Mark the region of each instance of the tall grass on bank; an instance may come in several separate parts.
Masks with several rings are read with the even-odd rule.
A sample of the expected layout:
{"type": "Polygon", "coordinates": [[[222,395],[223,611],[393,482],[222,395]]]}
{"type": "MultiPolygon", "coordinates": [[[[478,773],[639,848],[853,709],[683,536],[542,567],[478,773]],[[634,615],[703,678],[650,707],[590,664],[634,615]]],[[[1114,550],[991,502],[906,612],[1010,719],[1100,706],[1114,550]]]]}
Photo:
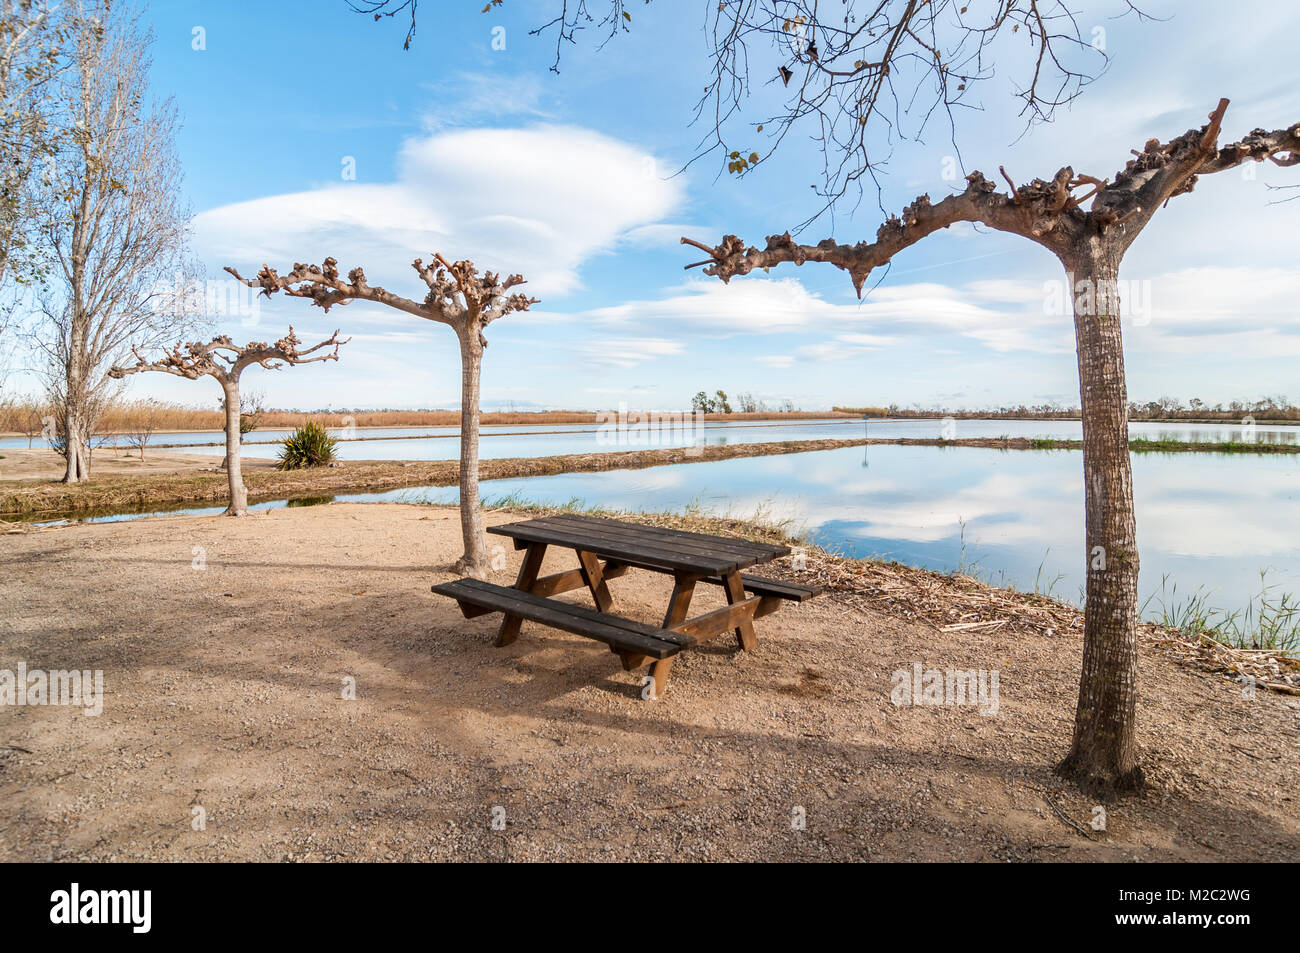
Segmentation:
{"type": "Polygon", "coordinates": [[[1205,638],[1238,648],[1259,649],[1294,655],[1300,654],[1300,598],[1293,594],[1281,591],[1277,585],[1268,583],[1268,569],[1260,570],[1260,593],[1249,600],[1244,608],[1230,612],[1214,607],[1211,601],[1213,594],[1202,587],[1180,596],[1176,583],[1171,583],[1168,575],[1162,576],[1160,592],[1149,597],[1142,613],[1154,602],[1155,610],[1152,615],[1160,624],[1193,636],[1205,638]]]}

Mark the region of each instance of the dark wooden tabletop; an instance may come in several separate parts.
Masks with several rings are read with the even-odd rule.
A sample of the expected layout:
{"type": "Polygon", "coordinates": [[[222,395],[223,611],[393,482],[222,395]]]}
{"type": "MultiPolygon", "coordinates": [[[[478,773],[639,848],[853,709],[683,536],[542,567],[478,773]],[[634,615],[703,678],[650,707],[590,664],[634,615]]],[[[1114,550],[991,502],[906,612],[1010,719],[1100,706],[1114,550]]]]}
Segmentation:
{"type": "Polygon", "coordinates": [[[607,559],[634,566],[662,571],[697,573],[707,575],[726,574],[789,555],[788,547],[670,529],[576,514],[561,514],[488,528],[488,532],[530,543],[546,543],[590,552],[607,559]]]}

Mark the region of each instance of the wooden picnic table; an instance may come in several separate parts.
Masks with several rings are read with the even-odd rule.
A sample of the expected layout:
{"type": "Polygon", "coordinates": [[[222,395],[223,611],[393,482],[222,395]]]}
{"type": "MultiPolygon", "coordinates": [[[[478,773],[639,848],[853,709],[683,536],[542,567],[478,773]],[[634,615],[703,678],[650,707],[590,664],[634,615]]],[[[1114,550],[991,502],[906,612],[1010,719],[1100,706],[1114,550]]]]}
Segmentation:
{"type": "Polygon", "coordinates": [[[487,532],[512,538],[516,549],[527,550],[513,588],[468,578],[432,586],[432,591],[456,599],[466,619],[497,611],[505,613],[495,643],[501,647],[516,641],[525,618],[607,643],[629,671],[649,662],[655,696],[663,693],[676,653],[733,631],[743,651],[756,649],[753,620],[776,611],[784,601],[802,602],[820,592],[820,587],[803,586],[752,575],[741,571],[789,555],[788,547],[575,514],[562,514],[491,527],[487,532]],[[617,616],[608,582],[635,568],[670,575],[675,583],[661,627],[617,616]],[[690,603],[697,584],[720,585],[728,599],[725,607],[689,617],[690,603]],[[578,563],[574,569],[538,577],[548,547],[573,549],[578,563]],[[550,597],[584,587],[590,591],[596,609],[550,597]]]}

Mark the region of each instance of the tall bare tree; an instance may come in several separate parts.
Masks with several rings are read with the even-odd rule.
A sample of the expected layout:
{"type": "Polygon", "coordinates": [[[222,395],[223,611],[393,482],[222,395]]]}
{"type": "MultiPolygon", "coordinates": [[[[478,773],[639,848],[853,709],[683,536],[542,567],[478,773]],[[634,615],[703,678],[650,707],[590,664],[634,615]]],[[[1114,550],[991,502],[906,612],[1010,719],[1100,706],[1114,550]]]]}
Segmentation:
{"type": "Polygon", "coordinates": [[[309,348],[303,349],[291,325],[287,335],[272,346],[260,341],[238,346],[226,335],[215,336],[210,342],[191,342],[182,346],[179,342],[162,359],[150,362],[136,351],[137,364],[129,367],[114,366],[108,372],[109,378],[120,379],[139,372],[162,372],[193,380],[209,375],[221,385],[224,397],[226,449],[225,463],[230,491],[230,502],[224,514],[239,517],[247,513],[247,492],[242,479],[241,456],[241,410],[240,379],[244,370],[255,364],[273,370],[288,365],[297,365],[338,359],[338,348],[352,339],[339,341],[337,329],[331,337],[309,348]],[[331,347],[328,353],[308,356],[331,347]]]}
{"type": "Polygon", "coordinates": [[[525,283],[521,275],[511,275],[502,280],[498,273],[484,272],[481,276],[472,261],[449,262],[437,253],[429,266],[417,257],[411,265],[429,289],[424,299],[418,302],[368,284],[362,267],[353,268],[342,280],[336,258],[326,258],[322,266],[296,263],[290,273],[282,276],[265,264],[254,279],[244,279],[232,266],[225,269],[238,280],[269,295],[282,291],[288,295],[307,298],[327,312],[333,306],[361,300],[382,304],[411,315],[452,327],[459,342],[462,369],[459,492],[464,555],[453,565],[453,571],[484,578],[489,568],[478,484],[481,363],[487,341],[483,331],[487,325],[506,314],[526,310],[538,300],[519,293],[510,294],[510,289],[525,283]]]}
{"type": "Polygon", "coordinates": [[[175,151],[176,111],[172,102],[147,103],[150,36],[131,7],[105,0],[76,0],[70,5],[74,18],[68,41],[71,67],[58,78],[54,117],[68,136],[42,188],[51,212],[40,237],[53,271],[41,304],[42,319],[31,337],[46,358],[50,391],[58,399],[61,430],[66,436],[66,482],[86,481],[90,470],[89,440],[97,412],[111,392],[105,370],[131,346],[150,347],[183,332],[192,321],[186,310],[188,215],[181,203],[181,172],[175,151]]]}
{"type": "Polygon", "coordinates": [[[1199,176],[1266,160],[1283,167],[1300,164],[1300,124],[1273,131],[1257,129],[1239,141],[1219,148],[1218,139],[1228,101],[1224,98],[1210,115],[1208,124],[1164,143],[1153,139],[1109,181],[1062,168],[1049,180],[1037,179],[1004,193],[978,171],[968,176],[965,190],[933,204],[926,194],[880,226],[875,241],[846,245],[827,239],[814,246],[798,244],[789,233],[769,237],[764,248],[747,247],[733,234],[714,247],[683,237],[682,242],[708,251],[704,272],[724,280],[784,263],[825,262],[847,271],[860,296],[870,272],[929,234],[958,222],[974,222],[1030,240],[1054,253],[1064,268],[1074,316],[1082,412],[1087,565],[1084,655],[1072,747],[1059,769],[1089,786],[1124,789],[1142,783],[1135,737],[1135,711],[1137,692],[1138,553],[1128,439],[1128,405],[1123,355],[1118,278],[1122,257],[1153,216],[1171,198],[1191,192],[1199,176]]]}

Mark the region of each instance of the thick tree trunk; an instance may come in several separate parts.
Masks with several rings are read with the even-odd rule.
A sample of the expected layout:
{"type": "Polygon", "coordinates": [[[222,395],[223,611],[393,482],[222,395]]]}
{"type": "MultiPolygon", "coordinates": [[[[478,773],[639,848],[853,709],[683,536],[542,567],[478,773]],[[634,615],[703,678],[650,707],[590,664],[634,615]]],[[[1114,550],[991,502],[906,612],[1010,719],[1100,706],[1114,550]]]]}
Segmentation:
{"type": "Polygon", "coordinates": [[[87,482],[90,477],[90,466],[89,435],[90,423],[87,402],[85,373],[81,356],[85,349],[85,330],[82,322],[74,320],[70,333],[70,346],[66,371],[63,415],[65,443],[65,475],[62,482],[69,483],[87,482]]]}
{"type": "Polygon", "coordinates": [[[240,421],[240,397],[238,380],[228,382],[222,382],[225,398],[226,422],[225,426],[226,438],[226,454],[225,465],[227,472],[230,496],[230,503],[224,515],[240,517],[247,513],[247,493],[242,478],[240,454],[241,444],[240,421]]]}
{"type": "Polygon", "coordinates": [[[478,328],[471,322],[469,327],[456,328],[460,345],[462,369],[461,427],[459,473],[459,495],[464,554],[451,571],[485,579],[489,569],[478,483],[479,451],[479,405],[481,364],[483,347],[478,328]]]}
{"type": "Polygon", "coordinates": [[[1080,686],[1072,748],[1057,770],[1088,787],[1115,790],[1131,789],[1142,785],[1135,736],[1137,685],[1138,559],[1128,434],[1128,409],[1117,280],[1122,249],[1109,247],[1096,237],[1074,255],[1063,258],[1073,295],[1082,413],[1086,527],[1086,579],[1085,638],[1080,686]]]}
{"type": "Polygon", "coordinates": [[[65,408],[65,434],[66,438],[65,453],[66,462],[65,475],[62,482],[69,483],[89,482],[90,476],[89,424],[85,410],[80,401],[70,399],[65,408]]]}

